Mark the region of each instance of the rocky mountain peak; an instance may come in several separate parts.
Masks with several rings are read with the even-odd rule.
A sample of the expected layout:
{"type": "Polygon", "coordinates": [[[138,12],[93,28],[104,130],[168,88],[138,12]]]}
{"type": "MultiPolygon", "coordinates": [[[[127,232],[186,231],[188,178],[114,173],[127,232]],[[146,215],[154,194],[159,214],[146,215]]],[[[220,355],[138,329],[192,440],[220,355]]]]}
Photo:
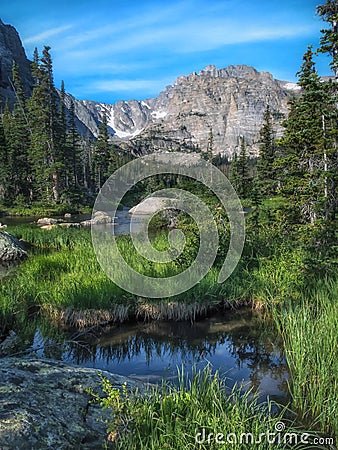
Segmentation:
{"type": "Polygon", "coordinates": [[[19,65],[19,71],[27,96],[31,93],[33,82],[30,69],[30,63],[27,58],[18,33],[12,25],[4,24],[0,18],[0,98],[4,103],[7,99],[11,105],[15,100],[15,94],[11,83],[12,77],[12,69],[14,60],[19,65]]]}

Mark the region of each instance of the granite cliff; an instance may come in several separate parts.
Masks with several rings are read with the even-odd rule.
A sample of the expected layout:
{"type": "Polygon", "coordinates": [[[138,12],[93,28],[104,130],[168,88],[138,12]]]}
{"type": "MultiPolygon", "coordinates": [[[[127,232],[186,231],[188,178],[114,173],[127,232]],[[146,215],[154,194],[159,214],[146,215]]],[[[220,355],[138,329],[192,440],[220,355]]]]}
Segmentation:
{"type": "Polygon", "coordinates": [[[0,18],[0,99],[4,103],[7,99],[11,107],[15,100],[15,93],[12,84],[12,76],[13,60],[19,65],[19,72],[26,94],[30,96],[33,84],[30,68],[30,62],[27,58],[18,33],[14,27],[3,23],[0,18]]]}

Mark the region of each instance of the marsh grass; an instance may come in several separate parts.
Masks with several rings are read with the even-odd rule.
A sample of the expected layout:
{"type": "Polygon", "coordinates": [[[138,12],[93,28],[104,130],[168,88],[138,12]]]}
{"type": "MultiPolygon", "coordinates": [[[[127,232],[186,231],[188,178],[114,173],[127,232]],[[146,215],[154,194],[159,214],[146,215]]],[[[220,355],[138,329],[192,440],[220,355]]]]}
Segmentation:
{"type": "Polygon", "coordinates": [[[293,403],[302,421],[313,428],[338,437],[338,332],[338,280],[324,280],[314,285],[309,283],[308,289],[303,292],[298,302],[290,302],[282,308],[275,307],[274,315],[278,324],[284,340],[285,352],[291,375],[291,392],[293,399],[293,403]]]}
{"type": "MultiPolygon", "coordinates": [[[[262,257],[253,265],[251,258],[243,258],[232,276],[222,284],[218,283],[219,267],[212,267],[206,276],[192,288],[182,294],[169,298],[151,300],[138,297],[121,289],[108,278],[99,265],[92,246],[90,232],[82,229],[54,229],[47,231],[31,226],[11,227],[9,231],[30,244],[30,258],[17,269],[14,275],[3,281],[0,287],[0,307],[2,323],[10,317],[16,320],[27,315],[29,311],[39,309],[42,314],[64,324],[79,327],[84,327],[107,321],[120,322],[135,317],[146,320],[154,319],[171,320],[193,320],[218,308],[228,308],[251,304],[259,306],[274,302],[284,301],[287,296],[301,288],[300,256],[297,252],[290,253],[269,258],[262,257]]],[[[149,262],[137,253],[129,236],[120,236],[117,241],[125,260],[139,272],[155,278],[170,277],[180,272],[176,261],[165,264],[149,262]]],[[[159,249],[168,249],[167,234],[163,232],[156,235],[153,240],[154,246],[159,249]]]]}
{"type": "Polygon", "coordinates": [[[131,393],[125,384],[120,388],[115,388],[108,379],[102,376],[102,390],[100,394],[90,391],[94,402],[110,412],[108,419],[106,419],[107,437],[105,448],[136,450],[173,450],[190,449],[211,450],[232,448],[236,450],[252,449],[259,450],[274,448],[286,450],[293,449],[304,450],[329,448],[318,443],[318,433],[310,431],[298,426],[289,418],[291,411],[278,405],[277,409],[271,400],[264,404],[258,403],[258,397],[250,390],[244,392],[241,385],[235,385],[231,390],[226,387],[226,380],[220,376],[219,371],[213,372],[210,365],[199,371],[192,369],[192,373],[185,373],[184,368],[178,371],[178,385],[163,382],[161,386],[149,386],[131,393]]]}
{"type": "MultiPolygon", "coordinates": [[[[107,379],[103,378],[102,383],[104,398],[94,394],[95,401],[99,402],[102,407],[111,411],[111,418],[107,422],[109,448],[128,450],[201,449],[220,449],[229,448],[229,442],[221,445],[212,438],[209,442],[200,435],[197,442],[195,438],[196,434],[205,432],[206,436],[211,432],[215,438],[217,433],[221,433],[225,436],[232,434],[232,449],[254,448],[258,450],[270,448],[267,440],[262,439],[261,443],[249,444],[245,442],[240,443],[240,434],[245,433],[252,433],[255,440],[262,434],[275,431],[275,424],[282,419],[282,413],[274,417],[270,414],[269,405],[264,407],[257,404],[257,400],[250,391],[243,394],[239,386],[235,386],[231,391],[227,390],[224,382],[217,372],[213,374],[209,366],[202,371],[195,372],[192,376],[187,377],[182,369],[179,373],[179,386],[174,386],[166,384],[150,388],[145,394],[141,395],[137,392],[133,394],[127,392],[126,386],[121,391],[113,387],[107,379]],[[235,444],[235,434],[238,441],[235,444]]],[[[287,448],[284,444],[280,444],[276,442],[273,448],[287,448]]]]}

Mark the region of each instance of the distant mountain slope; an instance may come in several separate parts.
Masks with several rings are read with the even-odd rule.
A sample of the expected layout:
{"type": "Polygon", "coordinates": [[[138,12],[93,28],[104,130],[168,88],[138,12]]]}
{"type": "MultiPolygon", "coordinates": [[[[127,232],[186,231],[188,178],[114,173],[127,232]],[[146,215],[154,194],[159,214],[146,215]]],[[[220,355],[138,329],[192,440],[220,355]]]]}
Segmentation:
{"type": "Polygon", "coordinates": [[[298,89],[296,84],[276,80],[268,72],[259,72],[252,67],[241,65],[218,70],[215,66],[208,66],[198,74],[194,73],[187,76],[180,76],[172,86],[168,86],[158,97],[141,101],[120,101],[113,105],[97,103],[90,101],[76,101],[76,110],[78,117],[90,130],[92,134],[97,135],[97,124],[105,111],[107,116],[111,134],[116,141],[124,142],[124,146],[132,150],[143,153],[152,150],[200,149],[205,152],[212,132],[213,152],[231,155],[239,146],[240,139],[243,135],[253,153],[256,153],[259,145],[259,132],[262,125],[264,112],[268,104],[276,119],[277,133],[281,133],[280,121],[288,114],[287,102],[298,89]]]}

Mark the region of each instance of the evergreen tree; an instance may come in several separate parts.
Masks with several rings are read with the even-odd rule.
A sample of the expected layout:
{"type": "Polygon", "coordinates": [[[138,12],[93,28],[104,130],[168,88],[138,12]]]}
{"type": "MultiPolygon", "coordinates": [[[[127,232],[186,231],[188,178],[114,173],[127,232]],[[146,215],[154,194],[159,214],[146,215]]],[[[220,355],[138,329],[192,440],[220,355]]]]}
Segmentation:
{"type": "Polygon", "coordinates": [[[238,193],[241,197],[246,198],[248,193],[250,190],[250,183],[249,168],[248,161],[247,148],[244,137],[242,137],[241,142],[240,151],[238,159],[238,168],[240,184],[238,193]]]}
{"type": "Polygon", "coordinates": [[[242,198],[246,198],[251,190],[251,180],[249,174],[249,165],[248,160],[247,149],[244,137],[242,137],[241,140],[239,155],[234,152],[233,160],[231,164],[230,173],[230,180],[238,195],[242,198]]]}
{"type": "Polygon", "coordinates": [[[6,204],[6,200],[9,184],[10,176],[8,165],[7,145],[6,141],[2,115],[0,115],[0,200],[6,204]]]}
{"type": "Polygon", "coordinates": [[[75,192],[79,186],[79,181],[82,177],[81,171],[82,167],[80,155],[80,145],[79,147],[80,137],[78,133],[75,122],[75,105],[73,100],[71,100],[69,111],[68,126],[66,146],[67,174],[70,181],[70,186],[73,192],[75,192]]]}
{"type": "Polygon", "coordinates": [[[326,196],[327,173],[325,169],[325,141],[323,119],[327,113],[327,107],[330,102],[325,88],[316,71],[311,46],[303,57],[303,63],[298,74],[299,78],[298,84],[302,87],[302,93],[300,97],[292,101],[290,113],[288,119],[285,123],[285,134],[281,141],[283,155],[279,162],[279,166],[283,168],[283,185],[282,190],[284,194],[289,197],[289,203],[293,213],[293,221],[313,224],[317,218],[324,215],[321,207],[326,196]]]}
{"type": "Polygon", "coordinates": [[[94,154],[94,161],[95,181],[96,189],[99,190],[107,179],[109,175],[108,171],[110,154],[110,149],[109,136],[107,124],[107,118],[105,113],[99,127],[99,132],[97,142],[95,143],[94,154]]]}
{"type": "Polygon", "coordinates": [[[16,96],[16,102],[13,109],[10,136],[8,147],[8,159],[9,169],[12,174],[11,178],[12,182],[11,197],[13,201],[17,203],[26,202],[30,199],[32,194],[31,177],[31,168],[28,159],[28,151],[30,143],[30,135],[27,121],[26,106],[26,100],[21,80],[19,74],[19,69],[16,63],[13,64],[13,85],[16,96]]]}
{"type": "Polygon", "coordinates": [[[35,181],[35,187],[44,199],[58,201],[60,197],[61,186],[61,175],[64,169],[64,157],[60,143],[60,126],[57,109],[57,93],[54,84],[52,68],[52,61],[49,51],[51,47],[45,46],[43,52],[43,56],[40,62],[36,61],[37,56],[34,57],[33,68],[35,83],[32,95],[28,103],[28,108],[31,131],[30,159],[34,173],[35,181]]]}
{"type": "Polygon", "coordinates": [[[321,17],[322,19],[330,24],[330,29],[321,30],[322,36],[320,41],[321,45],[319,51],[323,53],[328,53],[332,56],[332,60],[330,65],[335,74],[336,81],[338,78],[338,4],[336,0],[327,0],[326,3],[317,7],[317,12],[321,17]]]}
{"type": "Polygon", "coordinates": [[[274,195],[276,192],[277,185],[275,164],[276,152],[276,148],[275,135],[273,127],[273,120],[269,105],[268,105],[265,111],[263,125],[260,131],[261,144],[259,150],[259,156],[257,164],[257,177],[255,181],[257,189],[259,190],[262,197],[266,197],[274,195]]]}

